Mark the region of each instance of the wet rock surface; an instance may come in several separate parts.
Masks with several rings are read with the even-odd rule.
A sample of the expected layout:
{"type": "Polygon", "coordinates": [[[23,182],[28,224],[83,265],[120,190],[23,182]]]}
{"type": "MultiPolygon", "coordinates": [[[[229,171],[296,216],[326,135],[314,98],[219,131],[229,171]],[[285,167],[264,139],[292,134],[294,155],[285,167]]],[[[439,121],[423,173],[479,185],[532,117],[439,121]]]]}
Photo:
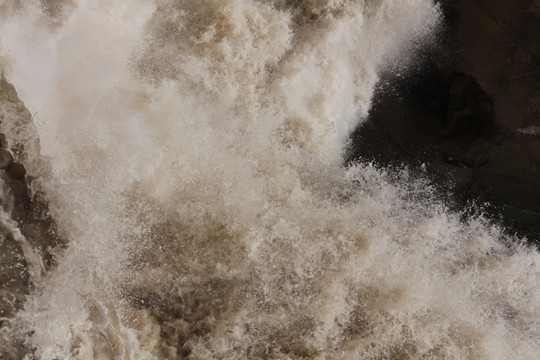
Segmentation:
{"type": "MultiPolygon", "coordinates": [[[[32,266],[28,263],[31,259],[38,271],[45,271],[54,265],[54,259],[53,250],[64,243],[57,234],[56,226],[49,212],[48,202],[44,194],[38,191],[33,193],[31,189],[32,178],[27,174],[23,165],[14,158],[13,154],[20,153],[19,157],[23,157],[24,144],[9,144],[4,135],[0,133],[0,184],[2,196],[0,200],[0,329],[22,304],[25,296],[32,289],[32,266]]],[[[8,83],[0,71],[0,125],[7,116],[15,116],[27,123],[31,121],[30,114],[18,97],[14,87],[8,83]]],[[[0,359],[3,351],[0,350],[0,359]]]]}
{"type": "MultiPolygon", "coordinates": [[[[451,190],[455,197],[456,206],[461,207],[472,201],[483,205],[493,218],[508,227],[508,231],[526,237],[534,244],[540,242],[540,40],[540,2],[527,0],[464,0],[442,2],[446,23],[441,42],[432,53],[423,56],[428,72],[410,75],[403,81],[390,80],[381,82],[369,120],[352,134],[349,162],[360,159],[376,162],[384,166],[406,164],[414,171],[424,171],[437,187],[451,190]]],[[[395,79],[395,74],[388,74],[387,79],[395,79]]]]}

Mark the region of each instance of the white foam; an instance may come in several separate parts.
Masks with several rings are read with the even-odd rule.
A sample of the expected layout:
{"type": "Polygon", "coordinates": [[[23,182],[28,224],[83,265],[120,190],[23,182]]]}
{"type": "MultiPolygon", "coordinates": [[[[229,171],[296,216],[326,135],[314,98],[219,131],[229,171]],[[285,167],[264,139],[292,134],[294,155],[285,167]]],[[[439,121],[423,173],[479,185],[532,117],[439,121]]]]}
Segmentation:
{"type": "Polygon", "coordinates": [[[6,74],[35,118],[42,147],[41,154],[50,160],[53,172],[42,175],[56,222],[69,243],[55,270],[42,278],[11,326],[13,338],[31,331],[27,344],[41,358],[164,358],[190,354],[194,358],[374,358],[379,357],[536,358],[539,353],[538,337],[540,258],[536,251],[504,244],[501,232],[478,219],[465,223],[426,193],[425,185],[405,175],[396,184],[384,172],[362,164],[346,168],[339,164],[349,133],[367,113],[379,71],[391,61],[403,59],[411,38],[425,36],[438,24],[438,10],[429,0],[367,1],[330,0],[297,2],[233,0],[115,2],[100,0],[72,4],[52,24],[36,2],[27,2],[0,25],[0,41],[6,74]]]}

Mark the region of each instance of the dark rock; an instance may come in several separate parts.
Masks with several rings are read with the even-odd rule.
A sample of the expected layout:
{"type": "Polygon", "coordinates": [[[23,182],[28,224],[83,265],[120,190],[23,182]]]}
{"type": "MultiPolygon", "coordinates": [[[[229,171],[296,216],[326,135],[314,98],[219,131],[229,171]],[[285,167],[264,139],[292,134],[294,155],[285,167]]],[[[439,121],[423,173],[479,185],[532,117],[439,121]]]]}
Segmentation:
{"type": "Polygon", "coordinates": [[[461,73],[455,73],[450,84],[448,96],[447,123],[442,135],[442,139],[447,139],[453,137],[465,136],[473,140],[484,134],[494,129],[493,103],[474,78],[468,75],[461,73]]]}
{"type": "Polygon", "coordinates": [[[459,209],[470,202],[491,204],[487,207],[493,217],[508,227],[508,231],[528,238],[532,243],[540,241],[540,173],[540,134],[533,129],[540,129],[540,28],[540,7],[530,0],[456,1],[440,1],[446,24],[440,35],[441,40],[423,61],[426,73],[413,73],[405,82],[393,79],[392,74],[385,74],[376,93],[373,107],[368,120],[352,134],[348,161],[365,160],[374,161],[383,166],[405,163],[413,170],[430,178],[435,186],[446,192],[450,189],[454,194],[453,206],[459,209]]]}
{"type": "Polygon", "coordinates": [[[25,179],[26,170],[22,164],[16,163],[12,161],[5,169],[5,171],[9,178],[21,181],[24,181],[25,179]]]}
{"type": "MultiPolygon", "coordinates": [[[[22,305],[25,296],[33,287],[26,251],[33,251],[43,264],[42,271],[47,271],[54,263],[54,256],[52,250],[64,246],[65,242],[57,235],[56,225],[49,211],[47,196],[42,192],[38,191],[32,195],[30,188],[32,180],[27,174],[25,167],[16,159],[13,154],[17,154],[17,159],[22,159],[26,158],[25,145],[17,143],[9,145],[4,135],[0,134],[0,209],[9,217],[0,224],[0,320],[0,328],[22,305]]],[[[6,80],[0,71],[0,123],[6,120],[6,116],[16,117],[20,126],[32,126],[30,114],[18,98],[15,89],[6,80]]],[[[0,358],[5,355],[0,348],[0,358]]]]}
{"type": "Polygon", "coordinates": [[[471,181],[471,188],[476,197],[482,197],[485,201],[489,201],[496,212],[500,213],[504,222],[521,234],[537,240],[540,232],[540,138],[533,136],[525,137],[520,135],[505,140],[503,146],[492,146],[486,155],[489,159],[489,163],[477,170],[473,175],[471,181]]]}

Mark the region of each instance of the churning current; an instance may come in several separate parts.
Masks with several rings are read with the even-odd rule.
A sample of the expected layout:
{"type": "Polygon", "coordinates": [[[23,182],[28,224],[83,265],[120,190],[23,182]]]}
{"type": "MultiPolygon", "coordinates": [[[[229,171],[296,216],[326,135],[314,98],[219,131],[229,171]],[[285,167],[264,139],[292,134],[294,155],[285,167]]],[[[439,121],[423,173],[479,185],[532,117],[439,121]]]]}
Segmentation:
{"type": "Polygon", "coordinates": [[[0,0],[0,69],[11,92],[0,105],[0,130],[14,158],[24,165],[32,194],[42,194],[60,239],[43,248],[25,236],[12,216],[13,198],[2,172],[2,241],[21,251],[4,252],[0,272],[6,281],[0,293],[3,308],[10,308],[0,320],[0,357],[8,359],[396,359],[538,359],[540,355],[540,254],[480,217],[464,217],[437,200],[423,180],[411,178],[406,172],[393,174],[364,163],[343,166],[343,156],[350,132],[366,117],[379,74],[394,64],[408,64],[417,44],[429,43],[440,22],[439,8],[430,0],[40,0],[0,0]],[[26,273],[22,301],[14,301],[8,274],[26,273]]]}

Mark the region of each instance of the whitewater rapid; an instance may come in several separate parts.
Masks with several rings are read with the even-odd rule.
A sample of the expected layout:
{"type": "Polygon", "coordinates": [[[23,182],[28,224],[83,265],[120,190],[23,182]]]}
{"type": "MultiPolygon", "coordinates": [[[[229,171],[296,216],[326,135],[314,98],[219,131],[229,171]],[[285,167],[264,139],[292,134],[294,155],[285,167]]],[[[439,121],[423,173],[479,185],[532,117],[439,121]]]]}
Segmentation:
{"type": "MultiPolygon", "coordinates": [[[[430,0],[155,0],[112,1],[108,0],[0,0],[0,68],[29,112],[2,104],[0,128],[15,158],[24,165],[32,194],[44,194],[60,240],[46,250],[57,259],[49,268],[42,263],[43,252],[22,236],[5,205],[2,222],[22,249],[29,293],[0,326],[0,356],[10,359],[286,359],[537,359],[540,355],[540,255],[479,216],[465,218],[438,201],[424,181],[402,172],[391,173],[368,164],[342,165],[349,134],[367,116],[378,76],[387,68],[408,63],[418,44],[428,44],[440,22],[439,8],[430,0]]],[[[3,199],[13,198],[5,189],[3,199]]]]}

